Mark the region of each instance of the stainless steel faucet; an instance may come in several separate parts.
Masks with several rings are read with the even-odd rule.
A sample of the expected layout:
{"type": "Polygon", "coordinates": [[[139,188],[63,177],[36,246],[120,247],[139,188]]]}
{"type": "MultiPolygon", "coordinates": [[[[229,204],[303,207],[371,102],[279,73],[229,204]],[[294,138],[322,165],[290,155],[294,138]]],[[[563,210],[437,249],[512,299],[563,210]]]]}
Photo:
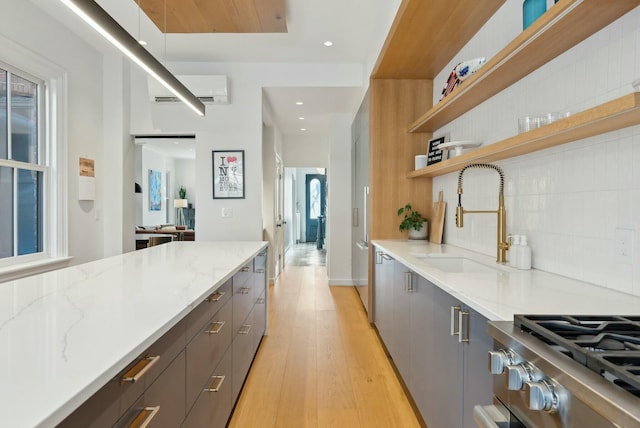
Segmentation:
{"type": "Polygon", "coordinates": [[[506,251],[508,251],[510,246],[506,236],[506,216],[504,202],[504,174],[501,168],[492,164],[476,163],[465,166],[460,170],[458,178],[458,186],[457,190],[458,196],[458,205],[456,208],[456,225],[459,229],[463,227],[463,216],[466,212],[468,214],[475,213],[484,213],[497,214],[497,263],[506,263],[506,251]],[[499,189],[499,206],[497,210],[490,211],[476,210],[464,210],[461,202],[463,190],[463,173],[470,168],[477,168],[492,169],[499,173],[500,178],[499,189]]]}

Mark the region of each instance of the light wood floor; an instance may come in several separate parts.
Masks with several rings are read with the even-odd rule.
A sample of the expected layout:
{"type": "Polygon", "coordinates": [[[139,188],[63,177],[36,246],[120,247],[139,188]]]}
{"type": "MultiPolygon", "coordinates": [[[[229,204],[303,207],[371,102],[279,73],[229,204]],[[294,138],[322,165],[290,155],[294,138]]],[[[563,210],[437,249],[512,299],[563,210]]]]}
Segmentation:
{"type": "Polygon", "coordinates": [[[234,428],[271,427],[351,427],[420,427],[419,423],[373,329],[368,322],[354,287],[328,287],[325,267],[312,266],[302,267],[288,266],[275,284],[269,288],[269,334],[263,340],[229,426],[234,428]]]}

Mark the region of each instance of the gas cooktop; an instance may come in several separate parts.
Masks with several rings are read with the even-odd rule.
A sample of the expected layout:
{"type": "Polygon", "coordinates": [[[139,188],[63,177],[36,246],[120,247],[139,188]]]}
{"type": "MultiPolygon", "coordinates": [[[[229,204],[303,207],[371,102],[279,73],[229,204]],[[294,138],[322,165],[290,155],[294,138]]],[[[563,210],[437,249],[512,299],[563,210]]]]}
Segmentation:
{"type": "Polygon", "coordinates": [[[640,397],[640,316],[537,315],[514,315],[514,322],[515,326],[545,342],[554,349],[596,372],[611,382],[640,397]]]}

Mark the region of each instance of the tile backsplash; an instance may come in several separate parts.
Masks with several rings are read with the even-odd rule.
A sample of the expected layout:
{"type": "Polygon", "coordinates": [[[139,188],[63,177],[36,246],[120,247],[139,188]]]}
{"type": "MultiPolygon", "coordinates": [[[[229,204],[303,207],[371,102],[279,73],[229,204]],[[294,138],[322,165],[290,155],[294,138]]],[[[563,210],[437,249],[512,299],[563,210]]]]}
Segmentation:
{"type": "MultiPolygon", "coordinates": [[[[640,126],[635,126],[499,162],[505,173],[505,201],[507,212],[507,233],[526,234],[533,252],[533,267],[640,296],[640,126]],[[633,236],[631,259],[617,256],[615,239],[617,229],[633,236]]],[[[489,144],[517,134],[517,117],[560,111],[577,112],[633,92],[631,82],[640,77],[640,6],[578,45],[436,132],[434,136],[448,133],[451,140],[474,140],[489,144]]],[[[465,216],[465,228],[455,228],[457,172],[434,178],[433,185],[434,195],[443,190],[447,204],[444,238],[445,242],[492,255],[496,253],[496,219],[494,215],[472,214],[465,216]]],[[[435,79],[434,104],[439,96],[438,86],[458,62],[475,57],[494,54],[521,32],[521,2],[507,2],[485,26],[435,79]]],[[[471,169],[464,173],[464,209],[496,209],[498,204],[498,176],[494,171],[471,169]]]]}

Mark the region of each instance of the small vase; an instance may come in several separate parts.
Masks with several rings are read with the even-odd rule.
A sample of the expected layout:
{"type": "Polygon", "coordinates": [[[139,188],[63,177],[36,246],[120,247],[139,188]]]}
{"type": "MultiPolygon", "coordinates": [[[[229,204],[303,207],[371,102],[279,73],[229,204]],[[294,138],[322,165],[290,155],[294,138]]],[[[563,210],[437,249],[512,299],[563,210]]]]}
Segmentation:
{"type": "Polygon", "coordinates": [[[523,30],[529,26],[539,17],[546,12],[546,0],[524,0],[523,7],[523,30]]]}
{"type": "Polygon", "coordinates": [[[408,239],[413,240],[426,240],[428,236],[428,222],[424,221],[423,224],[422,228],[418,231],[413,228],[413,227],[409,229],[408,234],[408,239]]]}

